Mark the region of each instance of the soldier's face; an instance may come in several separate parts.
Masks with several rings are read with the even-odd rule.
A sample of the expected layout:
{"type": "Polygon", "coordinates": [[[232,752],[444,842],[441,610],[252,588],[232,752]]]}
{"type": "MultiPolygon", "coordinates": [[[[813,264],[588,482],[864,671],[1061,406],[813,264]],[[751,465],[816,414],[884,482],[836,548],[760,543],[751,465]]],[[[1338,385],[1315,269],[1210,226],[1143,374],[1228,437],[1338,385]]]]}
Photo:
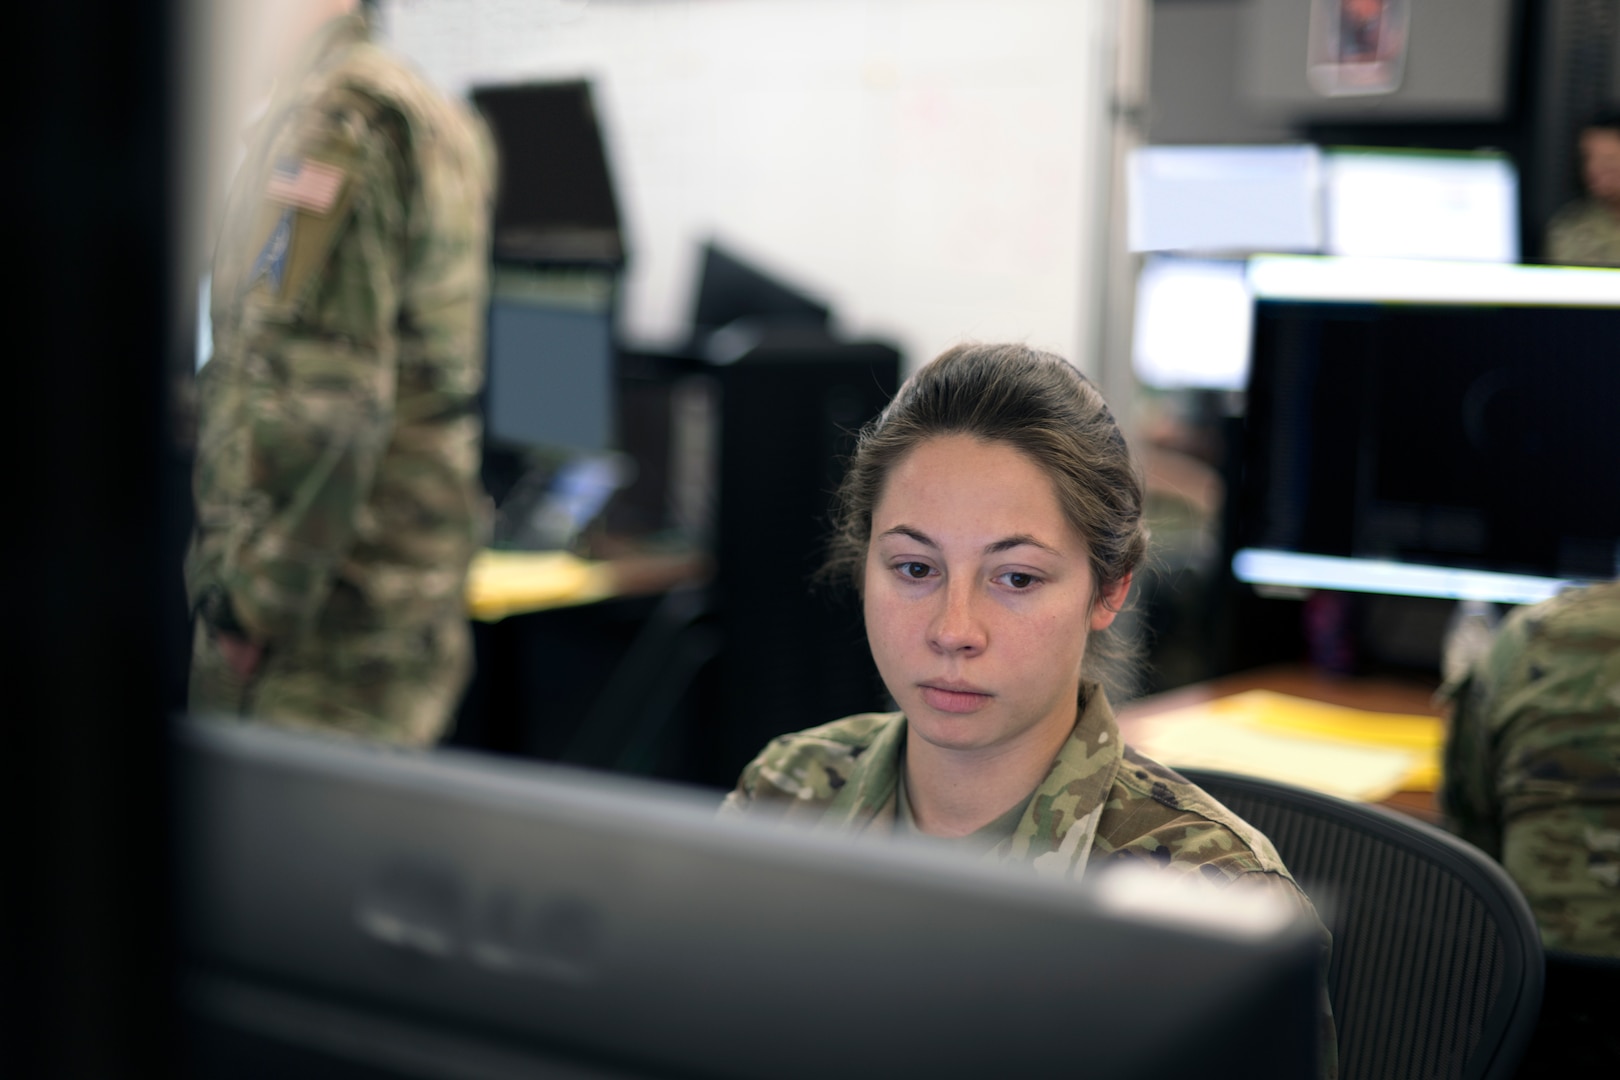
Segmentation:
{"type": "MultiPolygon", "coordinates": [[[[1096,602],[1086,543],[1063,515],[1051,482],[1039,466],[1010,445],[944,435],[919,444],[891,470],[875,510],[863,581],[867,635],[879,672],[908,719],[912,735],[946,750],[978,751],[1008,748],[1020,743],[1061,741],[1075,721],[1081,665],[1089,632],[1108,626],[1115,617],[1110,605],[1096,602]]],[[[1108,600],[1122,598],[1123,586],[1108,600]]]]}

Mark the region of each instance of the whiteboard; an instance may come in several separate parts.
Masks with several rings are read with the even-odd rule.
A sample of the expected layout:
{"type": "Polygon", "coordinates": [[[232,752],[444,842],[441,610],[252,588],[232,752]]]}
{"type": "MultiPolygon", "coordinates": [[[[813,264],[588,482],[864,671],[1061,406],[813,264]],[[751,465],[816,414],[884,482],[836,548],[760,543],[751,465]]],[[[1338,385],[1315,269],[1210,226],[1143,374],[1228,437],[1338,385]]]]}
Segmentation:
{"type": "Polygon", "coordinates": [[[623,216],[629,255],[620,332],[630,345],[657,348],[685,339],[695,292],[700,243],[711,236],[745,258],[830,301],[841,333],[893,340],[911,368],[961,339],[1019,340],[1058,351],[1088,370],[1100,331],[1113,3],[1056,0],[534,0],[412,0],[382,5],[382,37],[448,92],[463,93],[478,85],[584,77],[592,80],[623,216]]]}

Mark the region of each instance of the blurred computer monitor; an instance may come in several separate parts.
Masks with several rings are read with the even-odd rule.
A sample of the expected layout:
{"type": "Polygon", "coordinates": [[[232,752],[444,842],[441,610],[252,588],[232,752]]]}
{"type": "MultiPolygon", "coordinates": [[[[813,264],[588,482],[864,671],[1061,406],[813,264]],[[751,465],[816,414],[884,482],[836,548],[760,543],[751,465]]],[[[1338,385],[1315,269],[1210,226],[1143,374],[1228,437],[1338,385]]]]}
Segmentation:
{"type": "Polygon", "coordinates": [[[1246,383],[1252,330],[1252,303],[1244,259],[1219,259],[1152,253],[1145,257],[1138,276],[1132,344],[1133,366],[1140,383],[1158,389],[1199,389],[1241,391],[1246,383]]]}
{"type": "Polygon", "coordinates": [[[1120,1080],[1178,1075],[1297,1078],[1314,1072],[1320,943],[1296,912],[1225,894],[1167,895],[1167,877],[1089,876],[1086,884],[1049,882],[907,846],[876,845],[713,817],[714,796],[452,751],[413,753],[235,723],[183,721],[176,732],[186,1030],[194,1076],[310,1075],[351,1077],[670,1076],[814,1078],[828,1075],[976,1077],[1076,1070],[1120,1080]]]}
{"type": "Polygon", "coordinates": [[[1280,252],[1317,252],[1323,247],[1320,214],[1320,155],[1317,147],[1306,145],[1143,146],[1132,153],[1128,164],[1127,221],[1129,250],[1216,253],[1280,252]]]}
{"type": "MultiPolygon", "coordinates": [[[[712,240],[703,244],[697,287],[692,310],[693,345],[704,351],[715,334],[732,327],[755,337],[773,330],[807,329],[819,332],[826,331],[830,317],[830,305],[712,240]]],[[[735,351],[746,351],[745,345],[735,351]]]]}
{"type": "Polygon", "coordinates": [[[1620,271],[1461,262],[1260,257],[1249,264],[1256,301],[1253,350],[1238,474],[1230,513],[1235,577],[1259,585],[1520,603],[1542,600],[1570,581],[1601,580],[1620,575],[1620,428],[1613,407],[1620,398],[1620,271]]]}
{"type": "Polygon", "coordinates": [[[1503,153],[1347,148],[1327,148],[1322,155],[1324,180],[1325,252],[1332,255],[1516,262],[1519,256],[1517,173],[1512,161],[1503,153]]]}
{"type": "Polygon", "coordinates": [[[476,88],[470,97],[488,123],[498,151],[498,181],[492,227],[493,253],[498,260],[620,266],[626,255],[619,211],[592,86],[587,80],[476,88]]]}
{"type": "Polygon", "coordinates": [[[497,265],[492,272],[487,350],[486,438],[493,447],[599,453],[614,446],[614,380],[616,370],[614,324],[616,277],[611,271],[589,268],[497,265]]]}

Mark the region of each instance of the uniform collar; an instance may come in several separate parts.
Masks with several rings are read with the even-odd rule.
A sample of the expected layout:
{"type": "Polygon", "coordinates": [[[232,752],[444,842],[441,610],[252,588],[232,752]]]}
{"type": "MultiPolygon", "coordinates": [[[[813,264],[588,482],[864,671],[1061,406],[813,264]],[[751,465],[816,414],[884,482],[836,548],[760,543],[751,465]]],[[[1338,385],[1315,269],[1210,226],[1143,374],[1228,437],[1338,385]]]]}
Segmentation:
{"type": "MultiPolygon", "coordinates": [[[[1031,800],[1013,835],[992,848],[986,859],[1029,864],[1040,877],[1077,878],[1083,874],[1106,801],[1122,759],[1123,747],[1114,715],[1104,692],[1096,683],[1082,683],[1083,710],[1075,726],[1031,800]]],[[[854,833],[891,831],[897,810],[897,781],[906,733],[905,716],[897,714],[894,721],[881,727],[822,816],[818,828],[854,833]]]]}
{"type": "Polygon", "coordinates": [[[903,714],[895,714],[894,720],[880,728],[829,805],[818,826],[842,832],[864,832],[873,829],[886,833],[892,830],[896,812],[898,771],[900,767],[907,726],[903,714]]]}
{"type": "Polygon", "coordinates": [[[1038,876],[1050,878],[1079,878],[1084,872],[1098,827],[1123,756],[1123,745],[1112,709],[1100,685],[1085,682],[1082,687],[1085,704],[1075,728],[1037,790],[1012,837],[998,845],[990,854],[998,860],[1029,864],[1038,876]]]}

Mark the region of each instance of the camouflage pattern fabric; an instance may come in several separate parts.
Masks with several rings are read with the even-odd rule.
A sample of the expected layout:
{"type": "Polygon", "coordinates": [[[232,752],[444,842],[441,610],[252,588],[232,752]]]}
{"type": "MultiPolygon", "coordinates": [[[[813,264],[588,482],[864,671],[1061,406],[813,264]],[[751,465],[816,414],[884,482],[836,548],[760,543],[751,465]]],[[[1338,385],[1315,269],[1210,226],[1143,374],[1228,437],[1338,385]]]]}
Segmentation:
{"type": "Polygon", "coordinates": [[[1500,860],[1528,898],[1547,947],[1620,958],[1620,581],[1565,592],[1548,601],[1516,611],[1504,621],[1491,648],[1466,681],[1453,690],[1454,708],[1446,748],[1441,801],[1452,830],[1500,860]]]}
{"type": "MultiPolygon", "coordinates": [[[[1268,839],[1188,780],[1123,744],[1107,697],[1095,683],[1085,683],[1081,690],[1084,703],[1077,724],[1013,832],[982,857],[987,861],[1026,866],[1040,878],[1079,880],[1091,865],[1145,862],[1169,872],[1194,875],[1214,885],[1274,889],[1319,922],[1313,906],[1291,877],[1268,839]]],[[[768,814],[787,822],[852,835],[891,835],[895,830],[900,762],[906,737],[906,718],[899,713],[857,715],[773,740],[746,768],[722,806],[721,815],[768,814]]],[[[1323,982],[1323,1076],[1337,1076],[1335,1033],[1323,982]]],[[[1324,980],[1331,940],[1322,926],[1324,980]]]]}
{"type": "Polygon", "coordinates": [[[1549,223],[1547,230],[1547,261],[1561,265],[1611,267],[1620,267],[1620,219],[1613,210],[1593,198],[1570,203],[1558,211],[1549,223]]]}
{"type": "Polygon", "coordinates": [[[468,565],[487,532],[486,501],[478,482],[480,429],[475,404],[481,384],[494,149],[488,134],[469,110],[450,102],[370,41],[364,19],[348,15],[325,26],[278,89],[251,140],[221,223],[212,277],[214,355],[198,376],[197,527],[187,561],[187,588],[200,622],[193,662],[191,710],[241,712],[280,722],[325,724],[403,743],[429,743],[443,731],[470,671],[464,592],[468,565]],[[229,632],[266,646],[265,661],[248,685],[236,680],[218,652],[216,632],[229,632]]]}

